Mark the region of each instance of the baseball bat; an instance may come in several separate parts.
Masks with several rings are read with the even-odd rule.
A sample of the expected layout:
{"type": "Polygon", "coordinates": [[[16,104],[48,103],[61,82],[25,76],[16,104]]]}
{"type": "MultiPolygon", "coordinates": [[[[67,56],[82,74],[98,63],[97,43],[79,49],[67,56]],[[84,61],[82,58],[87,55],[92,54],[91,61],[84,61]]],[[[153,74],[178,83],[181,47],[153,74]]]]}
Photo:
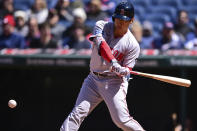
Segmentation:
{"type": "Polygon", "coordinates": [[[187,79],[180,78],[169,76],[161,75],[146,73],[135,71],[130,71],[131,74],[145,77],[150,78],[161,81],[168,83],[174,84],[177,85],[186,87],[190,87],[191,83],[191,81],[187,79]]]}

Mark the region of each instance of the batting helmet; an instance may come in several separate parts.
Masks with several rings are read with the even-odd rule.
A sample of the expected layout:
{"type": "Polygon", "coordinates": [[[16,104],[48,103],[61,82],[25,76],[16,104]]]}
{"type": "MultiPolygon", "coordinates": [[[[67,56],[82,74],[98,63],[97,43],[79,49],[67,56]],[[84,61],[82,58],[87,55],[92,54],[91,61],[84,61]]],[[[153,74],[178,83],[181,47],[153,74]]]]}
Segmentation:
{"type": "Polygon", "coordinates": [[[120,3],[119,3],[115,9],[115,11],[112,16],[112,18],[113,22],[115,18],[118,18],[122,20],[129,21],[134,17],[134,9],[133,5],[129,2],[122,2],[120,3]]]}

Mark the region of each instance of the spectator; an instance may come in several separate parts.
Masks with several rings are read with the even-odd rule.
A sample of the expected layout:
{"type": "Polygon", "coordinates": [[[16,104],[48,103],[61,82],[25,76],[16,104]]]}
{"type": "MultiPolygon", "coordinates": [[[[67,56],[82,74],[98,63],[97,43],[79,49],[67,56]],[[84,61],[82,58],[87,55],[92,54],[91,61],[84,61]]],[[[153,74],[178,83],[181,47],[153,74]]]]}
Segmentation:
{"type": "Polygon", "coordinates": [[[48,16],[48,11],[47,4],[45,0],[35,0],[35,1],[31,9],[27,11],[29,16],[31,17],[35,17],[37,20],[39,25],[40,24],[41,24],[45,22],[48,16]]]}
{"type": "Polygon", "coordinates": [[[49,48],[54,48],[54,49],[58,48],[57,42],[52,38],[51,34],[51,30],[50,25],[46,22],[40,25],[40,38],[33,39],[30,43],[30,48],[40,48],[44,49],[49,48]]]}
{"type": "Polygon", "coordinates": [[[197,38],[195,38],[189,41],[185,44],[185,49],[193,50],[197,50],[197,38]]]}
{"type": "Polygon", "coordinates": [[[56,3],[55,9],[57,10],[59,17],[60,21],[66,22],[64,21],[69,22],[73,22],[73,18],[74,19],[72,15],[72,10],[73,10],[70,6],[70,0],[58,0],[57,5],[56,3]]]}
{"type": "Polygon", "coordinates": [[[131,25],[130,29],[132,33],[135,37],[139,44],[141,43],[142,39],[142,27],[140,21],[136,20],[132,23],[132,27],[131,25]]]}
{"type": "Polygon", "coordinates": [[[182,38],[184,42],[186,40],[186,36],[189,32],[193,31],[192,30],[188,24],[189,23],[188,12],[184,10],[180,10],[178,13],[178,17],[177,22],[176,22],[174,27],[175,31],[181,35],[182,35],[182,38]]]}
{"type": "Polygon", "coordinates": [[[26,24],[27,19],[26,12],[21,10],[17,11],[14,13],[14,14],[16,22],[15,32],[18,33],[23,36],[26,37],[28,33],[28,26],[26,24]]]}
{"type": "Polygon", "coordinates": [[[175,33],[173,23],[169,22],[165,22],[167,23],[164,23],[162,31],[162,36],[159,36],[161,37],[155,39],[153,42],[153,44],[154,48],[163,50],[164,51],[170,49],[180,49],[181,47],[181,41],[179,36],[175,33]]]}
{"type": "Polygon", "coordinates": [[[188,32],[187,38],[187,42],[185,44],[185,48],[190,50],[195,49],[196,51],[197,47],[197,17],[194,22],[194,31],[189,33],[188,32]]]}
{"type": "Polygon", "coordinates": [[[85,30],[84,26],[80,25],[76,25],[73,30],[72,30],[70,39],[69,38],[68,42],[64,43],[64,47],[66,47],[78,50],[83,49],[90,49],[91,47],[91,43],[90,43],[88,39],[87,41],[85,34],[85,30]]]}
{"type": "Polygon", "coordinates": [[[63,36],[64,39],[70,37],[70,32],[74,32],[72,31],[74,30],[76,26],[81,25],[83,25],[85,29],[85,35],[89,35],[87,34],[91,33],[91,28],[87,25],[85,23],[87,17],[86,14],[85,10],[81,8],[77,8],[73,10],[74,21],[73,22],[71,26],[70,26],[64,31],[63,36]]]}
{"type": "Polygon", "coordinates": [[[26,42],[28,46],[33,39],[38,39],[40,37],[40,33],[38,25],[37,19],[33,17],[31,17],[28,22],[28,27],[29,31],[26,37],[26,42]]]}
{"type": "Polygon", "coordinates": [[[13,0],[4,0],[0,2],[1,5],[0,6],[1,6],[0,11],[0,17],[1,21],[6,15],[13,15],[14,11],[13,0]]]}
{"type": "Polygon", "coordinates": [[[4,23],[2,21],[5,16],[8,15],[13,15],[14,10],[13,1],[14,0],[2,0],[0,3],[0,34],[2,34],[2,28],[1,24],[4,23]]]}
{"type": "Polygon", "coordinates": [[[61,44],[62,40],[62,35],[64,31],[66,28],[66,27],[59,23],[58,24],[59,20],[59,17],[57,11],[54,9],[53,9],[49,11],[49,16],[47,20],[49,22],[51,29],[51,33],[53,37],[57,42],[58,40],[58,45],[61,45],[62,43],[61,44]]]}
{"type": "Polygon", "coordinates": [[[14,17],[12,15],[8,15],[4,17],[3,22],[3,33],[0,37],[0,49],[7,48],[22,48],[20,49],[26,48],[25,40],[24,37],[18,34],[14,33],[15,25],[14,17]]]}
{"type": "Polygon", "coordinates": [[[87,17],[87,21],[91,21],[94,22],[100,20],[108,20],[109,17],[107,13],[103,11],[102,12],[101,6],[102,8],[102,4],[100,0],[90,0],[88,4],[87,5],[87,11],[86,9],[87,17]]]}
{"type": "Polygon", "coordinates": [[[152,30],[153,32],[152,23],[149,21],[144,21],[142,25],[143,33],[142,40],[140,44],[140,47],[143,49],[153,49],[152,43],[154,39],[154,37],[152,33],[153,33],[152,30]]]}
{"type": "Polygon", "coordinates": [[[195,26],[194,32],[190,32],[188,35],[188,40],[185,44],[185,48],[188,49],[193,50],[191,49],[195,49],[196,51],[197,47],[197,18],[194,22],[194,26],[195,26]]]}

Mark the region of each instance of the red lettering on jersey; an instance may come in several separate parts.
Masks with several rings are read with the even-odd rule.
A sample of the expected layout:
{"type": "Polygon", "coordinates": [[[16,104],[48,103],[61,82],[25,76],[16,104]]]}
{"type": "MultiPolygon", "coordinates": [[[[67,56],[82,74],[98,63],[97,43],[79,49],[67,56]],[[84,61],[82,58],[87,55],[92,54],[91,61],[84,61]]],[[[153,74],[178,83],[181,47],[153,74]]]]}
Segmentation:
{"type": "Polygon", "coordinates": [[[111,48],[113,56],[118,60],[116,61],[121,61],[123,58],[124,54],[120,52],[117,50],[115,50],[111,48]]]}
{"type": "Polygon", "coordinates": [[[119,54],[118,50],[115,50],[113,53],[114,57],[116,58],[119,54]]]}
{"type": "Polygon", "coordinates": [[[114,57],[118,60],[116,61],[121,61],[122,60],[124,55],[122,53],[118,53],[120,54],[116,57],[114,57]]]}

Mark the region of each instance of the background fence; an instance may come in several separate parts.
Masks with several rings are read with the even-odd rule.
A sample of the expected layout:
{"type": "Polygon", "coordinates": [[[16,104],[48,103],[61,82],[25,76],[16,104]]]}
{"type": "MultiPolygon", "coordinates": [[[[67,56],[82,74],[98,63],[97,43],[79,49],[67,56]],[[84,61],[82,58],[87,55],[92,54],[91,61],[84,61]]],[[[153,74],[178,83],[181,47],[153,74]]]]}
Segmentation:
{"type": "MultiPolygon", "coordinates": [[[[82,83],[84,79],[89,73],[89,56],[62,56],[38,55],[34,56],[22,55],[24,56],[1,55],[0,60],[1,65],[0,68],[0,97],[1,107],[0,116],[1,123],[0,130],[5,131],[58,131],[62,123],[73,107],[82,83]],[[7,105],[8,99],[14,99],[18,102],[18,106],[14,109],[10,109],[7,105]]],[[[196,57],[176,57],[162,56],[141,56],[136,65],[135,70],[151,73],[180,77],[189,79],[193,82],[190,88],[186,88],[169,84],[155,80],[136,76],[130,81],[128,95],[127,94],[128,107],[132,116],[142,124],[147,131],[169,131],[169,127],[173,126],[173,122],[171,117],[172,113],[177,113],[179,122],[184,125],[187,119],[191,119],[195,127],[197,121],[196,104],[195,100],[197,99],[196,90],[197,83],[196,79],[197,75],[196,64],[196,57]]],[[[113,131],[121,131],[114,124],[111,119],[105,103],[101,103],[87,118],[81,126],[80,131],[90,131],[94,130],[113,131]]]]}

